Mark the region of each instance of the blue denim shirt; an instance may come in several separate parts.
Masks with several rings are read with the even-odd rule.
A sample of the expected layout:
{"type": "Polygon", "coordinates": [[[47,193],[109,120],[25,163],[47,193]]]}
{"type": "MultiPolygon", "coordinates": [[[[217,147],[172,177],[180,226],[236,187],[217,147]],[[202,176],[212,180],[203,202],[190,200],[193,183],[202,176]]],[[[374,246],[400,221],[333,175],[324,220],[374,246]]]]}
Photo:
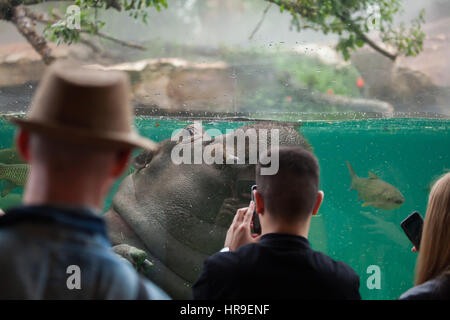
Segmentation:
{"type": "Polygon", "coordinates": [[[120,260],[112,250],[107,235],[104,219],[89,208],[64,208],[45,206],[23,206],[7,211],[0,219],[0,299],[170,299],[167,295],[154,284],[138,275],[130,264],[120,260]]]}

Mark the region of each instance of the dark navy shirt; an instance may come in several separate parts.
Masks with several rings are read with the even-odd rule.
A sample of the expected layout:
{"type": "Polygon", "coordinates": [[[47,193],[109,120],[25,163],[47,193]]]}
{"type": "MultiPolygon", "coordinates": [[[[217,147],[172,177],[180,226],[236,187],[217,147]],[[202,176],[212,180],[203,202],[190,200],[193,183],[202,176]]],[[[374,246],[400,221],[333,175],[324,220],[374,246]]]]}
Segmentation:
{"type": "Polygon", "coordinates": [[[7,211],[0,219],[0,299],[168,299],[167,295],[151,282],[139,276],[130,264],[120,260],[113,251],[107,236],[105,222],[101,216],[89,208],[65,208],[45,206],[23,206],[7,211]]]}
{"type": "Polygon", "coordinates": [[[193,287],[193,299],[319,299],[360,299],[359,288],[359,277],[347,264],[334,260],[322,253],[312,249],[307,239],[301,236],[275,233],[264,234],[257,243],[248,244],[243,246],[234,252],[221,252],[213,255],[205,260],[204,266],[199,278],[193,287]]]}
{"type": "Polygon", "coordinates": [[[448,271],[442,275],[414,287],[410,289],[401,295],[399,299],[402,300],[450,300],[450,274],[448,271]]]}

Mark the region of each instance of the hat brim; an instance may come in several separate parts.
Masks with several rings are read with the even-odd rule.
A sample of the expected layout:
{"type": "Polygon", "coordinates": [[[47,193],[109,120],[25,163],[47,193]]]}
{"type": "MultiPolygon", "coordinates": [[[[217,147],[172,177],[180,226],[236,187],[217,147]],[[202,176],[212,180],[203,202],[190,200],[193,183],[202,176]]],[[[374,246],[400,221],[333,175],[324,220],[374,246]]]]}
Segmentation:
{"type": "Polygon", "coordinates": [[[10,119],[12,123],[27,131],[36,133],[56,139],[61,140],[98,146],[101,147],[116,149],[129,148],[141,148],[149,150],[154,150],[157,148],[157,144],[153,141],[147,138],[142,137],[133,131],[127,134],[111,132],[101,133],[62,125],[53,123],[44,123],[34,120],[14,117],[10,119]]]}

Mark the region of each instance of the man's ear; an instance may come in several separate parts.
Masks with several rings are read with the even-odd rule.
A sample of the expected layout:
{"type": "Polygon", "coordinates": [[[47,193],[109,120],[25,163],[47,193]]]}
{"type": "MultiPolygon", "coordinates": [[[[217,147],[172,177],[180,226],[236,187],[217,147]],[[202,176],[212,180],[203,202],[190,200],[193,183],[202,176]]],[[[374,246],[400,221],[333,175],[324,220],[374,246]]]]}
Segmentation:
{"type": "Polygon", "coordinates": [[[264,203],[261,194],[256,190],[254,190],[254,197],[255,201],[256,211],[258,214],[264,214],[264,203]]]}
{"type": "Polygon", "coordinates": [[[30,133],[20,128],[19,127],[16,137],[16,143],[17,149],[19,154],[22,159],[23,160],[28,163],[29,162],[31,158],[30,147],[30,133]]]}
{"type": "Polygon", "coordinates": [[[132,149],[128,149],[117,152],[116,158],[116,161],[115,161],[112,174],[114,178],[118,178],[127,168],[130,160],[131,154],[132,149]]]}
{"type": "Polygon", "coordinates": [[[324,192],[320,190],[319,190],[318,194],[317,192],[316,202],[313,209],[312,215],[316,215],[317,214],[322,203],[324,198],[324,192]]]}

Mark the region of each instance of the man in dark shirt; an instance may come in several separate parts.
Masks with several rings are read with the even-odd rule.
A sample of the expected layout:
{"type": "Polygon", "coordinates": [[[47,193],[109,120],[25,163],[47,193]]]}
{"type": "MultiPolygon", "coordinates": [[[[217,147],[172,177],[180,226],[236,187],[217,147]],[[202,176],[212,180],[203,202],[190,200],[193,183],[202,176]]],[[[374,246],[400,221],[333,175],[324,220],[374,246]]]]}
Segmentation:
{"type": "Polygon", "coordinates": [[[248,208],[239,209],[227,233],[224,249],[205,260],[204,267],[198,280],[193,287],[193,299],[360,299],[359,288],[359,277],[347,264],[335,261],[324,254],[313,250],[307,239],[312,216],[317,214],[323,199],[323,192],[318,190],[319,182],[319,168],[317,160],[311,153],[300,147],[283,147],[279,149],[279,171],[274,175],[261,175],[261,168],[266,161],[260,161],[256,168],[256,177],[257,189],[254,193],[255,202],[251,202],[248,208]],[[251,235],[252,217],[255,207],[260,220],[262,235],[251,235]]]}
{"type": "Polygon", "coordinates": [[[168,299],[167,295],[152,283],[140,277],[129,263],[120,260],[114,253],[106,234],[106,228],[101,212],[105,197],[113,183],[126,169],[132,147],[153,148],[153,142],[137,135],[131,128],[132,110],[128,100],[129,94],[128,80],[125,74],[118,72],[102,72],[64,64],[54,63],[47,71],[41,81],[26,118],[18,118],[11,120],[19,126],[16,144],[21,155],[30,165],[29,173],[11,170],[10,176],[28,175],[23,198],[23,206],[6,211],[0,218],[0,299],[168,299]]]}

